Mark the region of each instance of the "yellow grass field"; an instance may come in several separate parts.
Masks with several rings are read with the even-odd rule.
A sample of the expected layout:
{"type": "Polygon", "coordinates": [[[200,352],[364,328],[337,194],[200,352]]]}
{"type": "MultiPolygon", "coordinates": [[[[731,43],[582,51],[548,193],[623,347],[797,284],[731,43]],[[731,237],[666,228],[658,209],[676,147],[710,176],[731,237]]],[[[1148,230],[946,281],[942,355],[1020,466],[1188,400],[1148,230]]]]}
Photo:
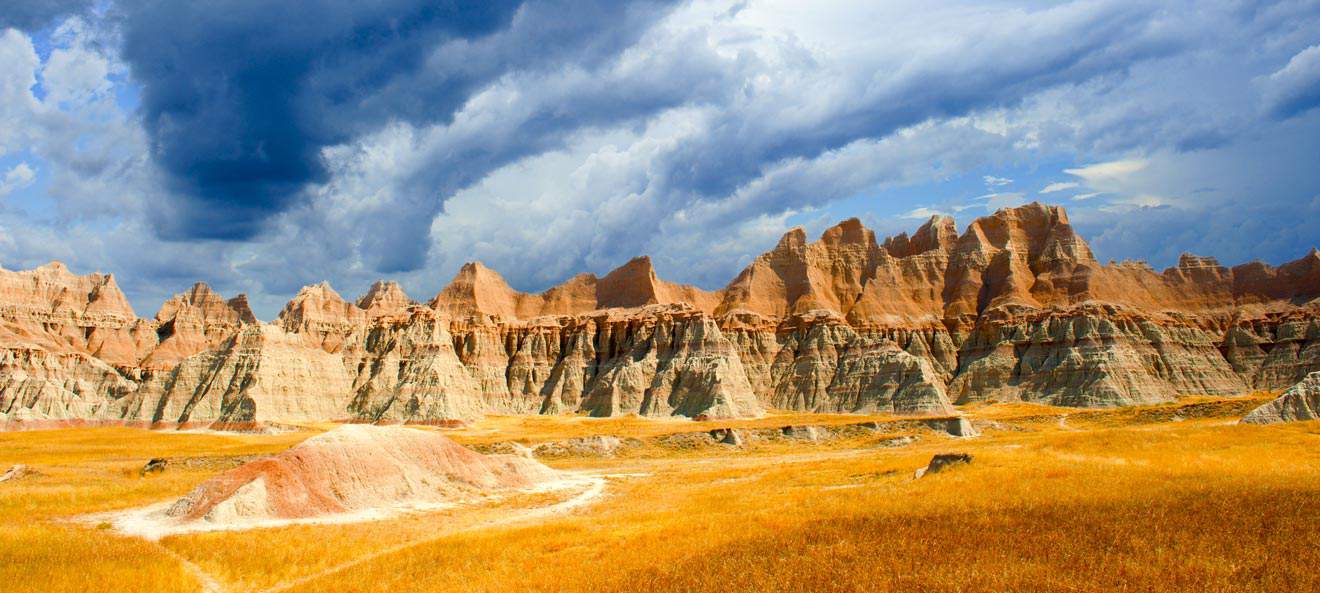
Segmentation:
{"type": "MultiPolygon", "coordinates": [[[[962,440],[919,428],[911,445],[882,448],[880,434],[824,443],[782,442],[676,451],[647,446],[616,457],[555,459],[551,466],[609,475],[605,497],[565,514],[511,521],[520,511],[556,502],[558,494],[521,495],[488,504],[372,522],[178,535],[151,542],[125,536],[78,517],[173,499],[242,458],[280,451],[327,426],[276,435],[228,435],[107,428],[0,434],[0,470],[22,462],[39,474],[0,484],[0,590],[8,592],[99,591],[299,591],[303,592],[512,591],[904,591],[1177,591],[1317,591],[1320,582],[1320,422],[1262,427],[1234,423],[1265,396],[1233,400],[1191,399],[1167,406],[1084,412],[1019,404],[980,405],[962,411],[990,426],[981,437],[962,440]],[[912,474],[938,452],[970,452],[974,463],[917,480],[912,474]],[[137,471],[152,456],[172,459],[165,473],[140,478],[137,471]]],[[[533,442],[589,435],[651,436],[732,425],[674,420],[507,417],[444,433],[469,444],[514,440],[533,442]]],[[[855,416],[774,415],[738,426],[850,423],[866,419],[855,416]]]]}

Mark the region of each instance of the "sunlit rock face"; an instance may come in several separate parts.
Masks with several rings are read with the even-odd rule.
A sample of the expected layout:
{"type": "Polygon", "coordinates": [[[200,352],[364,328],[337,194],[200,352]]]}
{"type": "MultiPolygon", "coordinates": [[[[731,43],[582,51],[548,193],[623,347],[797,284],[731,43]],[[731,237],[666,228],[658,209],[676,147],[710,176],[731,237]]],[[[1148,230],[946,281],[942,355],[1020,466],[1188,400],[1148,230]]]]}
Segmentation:
{"type": "Polygon", "coordinates": [[[1315,420],[1320,419],[1320,372],[1313,372],[1287,390],[1278,398],[1254,410],[1244,418],[1241,422],[1255,424],[1268,424],[1286,422],[1315,420]]]}
{"type": "Polygon", "coordinates": [[[959,354],[960,365],[952,390],[957,403],[988,400],[1029,401],[1068,406],[1112,406],[1160,403],[1185,395],[1233,395],[1247,392],[1247,385],[1220,354],[1213,334],[1174,319],[1146,316],[1120,306],[1088,304],[1061,310],[997,310],[983,317],[964,341],[959,354]]]}
{"type": "Polygon", "coordinates": [[[152,418],[154,423],[183,426],[243,427],[282,422],[304,422],[345,418],[353,381],[340,357],[308,345],[300,336],[286,332],[277,326],[263,324],[250,326],[235,334],[218,348],[197,354],[181,362],[169,376],[152,418]]]}
{"type": "Polygon", "coordinates": [[[0,271],[0,418],[7,426],[70,421],[125,422],[233,427],[313,420],[438,423],[469,421],[490,414],[558,414],[741,417],[774,409],[921,415],[951,413],[953,404],[995,400],[1092,407],[1156,403],[1187,395],[1231,395],[1292,386],[1320,367],[1320,251],[1275,268],[1258,262],[1226,267],[1212,258],[1184,255],[1176,266],[1159,273],[1141,262],[1099,263],[1060,207],[1031,204],[975,220],[960,233],[949,217],[934,217],[912,233],[880,240],[856,219],[843,221],[812,242],[800,228],[791,231],[719,291],[662,281],[648,257],[635,258],[602,277],[583,273],[539,294],[522,293],[481,263],[466,264],[438,295],[420,305],[393,282],[378,282],[356,300],[345,299],[326,283],[302,288],[271,324],[255,320],[242,295],[227,300],[201,283],[167,301],[152,320],[137,318],[110,275],[75,275],[58,262],[25,272],[0,271]]]}
{"type": "Polygon", "coordinates": [[[244,326],[258,323],[243,294],[227,301],[204,283],[197,283],[187,292],[178,294],[165,302],[155,316],[156,332],[159,343],[139,364],[144,368],[156,370],[168,370],[190,356],[216,347],[244,326]]]}

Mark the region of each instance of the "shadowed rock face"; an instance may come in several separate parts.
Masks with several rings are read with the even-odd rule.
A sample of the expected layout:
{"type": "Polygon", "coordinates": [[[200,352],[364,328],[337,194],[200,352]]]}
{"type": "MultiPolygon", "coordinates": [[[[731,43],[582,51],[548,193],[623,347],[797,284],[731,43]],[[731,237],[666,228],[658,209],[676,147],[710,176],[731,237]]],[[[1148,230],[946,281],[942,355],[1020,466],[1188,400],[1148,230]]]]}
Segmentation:
{"type": "Polygon", "coordinates": [[[649,258],[636,258],[601,278],[584,273],[539,294],[520,293],[481,263],[468,264],[426,305],[417,305],[396,283],[380,282],[352,303],[324,283],[302,289],[271,324],[256,322],[242,297],[225,300],[201,284],[167,302],[153,320],[137,319],[109,275],[76,276],[57,263],[26,272],[0,271],[0,420],[9,424],[70,420],[211,423],[222,427],[337,417],[390,422],[460,422],[488,414],[550,413],[749,416],[770,408],[837,412],[948,413],[951,402],[1030,401],[1075,406],[1108,406],[1154,403],[1194,394],[1226,395],[1289,387],[1320,367],[1320,251],[1276,268],[1257,262],[1227,268],[1212,258],[1185,255],[1174,268],[1158,272],[1139,262],[1100,264],[1059,207],[1031,204],[975,220],[960,234],[948,217],[934,217],[914,232],[880,241],[856,219],[841,222],[813,242],[795,228],[718,292],[660,280],[649,258]]]}

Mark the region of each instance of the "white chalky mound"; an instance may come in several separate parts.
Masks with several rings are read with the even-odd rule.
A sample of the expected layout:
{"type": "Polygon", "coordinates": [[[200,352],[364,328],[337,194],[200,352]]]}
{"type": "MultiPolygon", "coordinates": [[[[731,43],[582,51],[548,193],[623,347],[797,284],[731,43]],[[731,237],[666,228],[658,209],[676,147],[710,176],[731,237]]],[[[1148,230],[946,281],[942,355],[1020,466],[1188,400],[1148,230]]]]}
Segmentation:
{"type": "Polygon", "coordinates": [[[1283,393],[1276,399],[1254,410],[1243,419],[1242,423],[1255,424],[1266,424],[1314,420],[1320,419],[1320,370],[1309,374],[1301,381],[1283,393]]]}
{"type": "Polygon", "coordinates": [[[533,460],[515,456],[478,454],[437,433],[409,428],[347,425],[317,436],[272,457],[251,462],[204,482],[164,512],[174,522],[209,523],[219,527],[266,523],[275,520],[299,520],[413,507],[436,506],[500,492],[531,487],[560,479],[562,474],[533,460]]]}

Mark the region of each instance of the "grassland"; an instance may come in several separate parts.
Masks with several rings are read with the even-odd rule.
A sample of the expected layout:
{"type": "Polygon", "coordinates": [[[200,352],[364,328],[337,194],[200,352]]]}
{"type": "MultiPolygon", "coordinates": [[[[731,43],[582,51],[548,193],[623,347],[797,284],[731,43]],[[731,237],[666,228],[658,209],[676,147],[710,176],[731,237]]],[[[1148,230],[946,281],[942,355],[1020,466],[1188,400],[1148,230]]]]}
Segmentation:
{"type": "MultiPolygon", "coordinates": [[[[767,443],[740,450],[722,447],[678,453],[648,448],[621,458],[558,459],[554,466],[612,474],[606,498],[573,514],[502,524],[499,517],[552,501],[520,497],[489,505],[354,525],[330,525],[184,535],[148,543],[67,519],[88,513],[133,507],[177,496],[224,467],[227,458],[277,452],[314,431],[262,436],[157,433],[123,428],[0,434],[0,468],[25,462],[41,474],[0,485],[0,589],[7,591],[201,591],[196,569],[230,591],[996,591],[1320,591],[1320,422],[1267,427],[1232,424],[1258,397],[1244,400],[1188,400],[1172,406],[1087,412],[1013,404],[971,407],[966,412],[995,426],[976,439],[955,439],[927,431],[905,448],[876,447],[883,435],[828,443],[767,443]],[[968,451],[973,464],[915,481],[911,476],[934,452],[968,451]],[[143,479],[135,472],[149,457],[196,460],[143,479]]],[[[494,418],[451,434],[461,442],[534,441],[598,434],[647,436],[716,426],[677,420],[546,418],[494,418]]],[[[796,416],[749,421],[745,426],[858,422],[857,416],[796,416]]]]}

